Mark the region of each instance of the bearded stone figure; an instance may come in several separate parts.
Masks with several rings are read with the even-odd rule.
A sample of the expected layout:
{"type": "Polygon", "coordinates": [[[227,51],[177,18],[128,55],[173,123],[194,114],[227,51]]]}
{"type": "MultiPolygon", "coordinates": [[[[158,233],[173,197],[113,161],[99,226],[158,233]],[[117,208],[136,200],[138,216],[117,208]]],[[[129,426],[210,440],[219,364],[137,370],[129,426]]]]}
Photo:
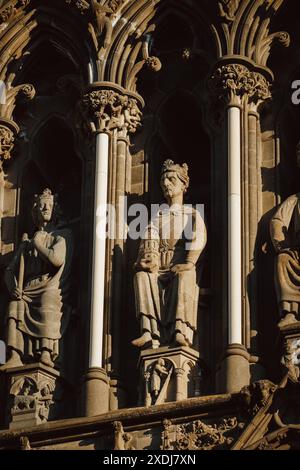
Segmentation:
{"type": "MultiPolygon", "coordinates": [[[[291,196],[283,202],[271,220],[270,227],[270,232],[272,241],[277,254],[275,262],[275,285],[277,296],[280,319],[278,326],[281,327],[288,325],[300,320],[300,218],[300,192],[291,196]]],[[[300,161],[300,143],[297,144],[297,162],[299,167],[300,161]]]]}
{"type": "Polygon", "coordinates": [[[186,164],[180,165],[175,163],[171,160],[166,160],[162,167],[160,184],[164,194],[167,204],[162,205],[148,227],[144,236],[140,243],[139,256],[135,265],[136,273],[134,279],[137,318],[140,324],[141,336],[131,343],[139,348],[157,348],[164,345],[169,346],[192,346],[194,334],[197,327],[197,316],[199,287],[197,281],[197,263],[206,243],[206,228],[199,211],[190,206],[183,205],[183,196],[189,185],[188,168],[186,164]]]}
{"type": "Polygon", "coordinates": [[[5,280],[11,299],[8,306],[7,319],[7,345],[10,352],[10,357],[6,364],[2,366],[2,370],[20,366],[39,360],[52,368],[59,354],[59,342],[67,326],[70,307],[67,303],[67,299],[73,247],[71,230],[57,227],[59,209],[56,198],[49,189],[45,189],[41,195],[36,195],[32,212],[33,220],[37,230],[30,241],[25,233],[22,241],[5,273],[5,280]]]}

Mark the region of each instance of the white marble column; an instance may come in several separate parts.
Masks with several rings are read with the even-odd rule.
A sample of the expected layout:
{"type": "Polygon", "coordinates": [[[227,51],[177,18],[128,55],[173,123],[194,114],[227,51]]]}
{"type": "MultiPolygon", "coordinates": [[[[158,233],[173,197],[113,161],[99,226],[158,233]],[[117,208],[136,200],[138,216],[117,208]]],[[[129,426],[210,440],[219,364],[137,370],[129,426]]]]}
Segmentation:
{"type": "Polygon", "coordinates": [[[106,219],[108,172],[109,136],[107,133],[101,132],[96,135],[94,206],[93,243],[91,301],[89,352],[88,369],[85,379],[85,416],[94,416],[108,411],[109,407],[109,380],[106,372],[103,366],[103,346],[104,324],[105,261],[106,247],[106,219]]]}
{"type": "Polygon", "coordinates": [[[241,150],[241,112],[239,107],[232,106],[228,108],[228,207],[228,344],[242,344],[242,270],[241,247],[241,150]]]}
{"type": "Polygon", "coordinates": [[[96,154],[95,177],[94,221],[93,240],[92,275],[92,292],[91,307],[90,332],[89,368],[95,367],[102,368],[103,364],[102,358],[103,352],[103,333],[104,311],[104,294],[105,272],[106,234],[106,217],[107,197],[108,175],[109,135],[105,133],[98,133],[96,136],[96,154]]]}

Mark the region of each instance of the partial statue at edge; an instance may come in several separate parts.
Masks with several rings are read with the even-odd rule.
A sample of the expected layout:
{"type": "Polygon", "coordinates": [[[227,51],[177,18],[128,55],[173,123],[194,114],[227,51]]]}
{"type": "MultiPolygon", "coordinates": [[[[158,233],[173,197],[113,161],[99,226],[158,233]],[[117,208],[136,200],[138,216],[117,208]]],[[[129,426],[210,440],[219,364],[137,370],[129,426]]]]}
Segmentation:
{"type": "Polygon", "coordinates": [[[171,160],[166,160],[162,166],[160,182],[167,204],[161,205],[160,209],[150,223],[140,244],[138,260],[135,265],[136,273],[134,277],[136,308],[137,317],[140,325],[140,337],[131,342],[139,348],[157,348],[164,345],[173,346],[193,346],[194,334],[197,328],[197,316],[199,291],[198,280],[198,262],[206,244],[206,228],[199,211],[188,205],[183,205],[183,197],[189,186],[188,166],[176,164],[171,160]]]}
{"type": "Polygon", "coordinates": [[[35,195],[32,213],[34,224],[38,229],[30,241],[25,233],[23,239],[5,273],[5,282],[10,295],[10,300],[7,313],[7,345],[11,356],[1,370],[18,367],[31,362],[39,360],[52,368],[59,354],[59,342],[66,328],[71,307],[67,303],[67,298],[73,248],[72,234],[70,230],[65,228],[59,228],[58,223],[59,208],[56,198],[49,189],[45,189],[41,195],[35,195]]]}
{"type": "MultiPolygon", "coordinates": [[[[300,321],[300,218],[300,192],[286,199],[280,206],[271,220],[270,227],[270,232],[272,241],[277,254],[275,262],[275,283],[280,319],[278,326],[281,327],[300,321]]],[[[296,147],[298,167],[300,165],[300,141],[296,147]]]]}

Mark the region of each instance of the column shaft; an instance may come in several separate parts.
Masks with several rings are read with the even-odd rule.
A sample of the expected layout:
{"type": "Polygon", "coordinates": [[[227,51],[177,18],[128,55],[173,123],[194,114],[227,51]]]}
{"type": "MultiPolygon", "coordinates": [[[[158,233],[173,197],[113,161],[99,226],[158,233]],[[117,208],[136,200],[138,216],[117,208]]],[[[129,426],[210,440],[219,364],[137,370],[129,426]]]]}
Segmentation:
{"type": "Polygon", "coordinates": [[[88,371],[85,377],[85,408],[84,412],[86,416],[94,416],[108,411],[109,407],[109,387],[107,374],[103,368],[103,348],[105,284],[106,224],[107,193],[108,175],[109,136],[105,133],[99,133],[96,137],[95,189],[94,210],[93,245],[92,268],[92,276],[90,330],[89,359],[89,366],[88,371]]]}
{"type": "Polygon", "coordinates": [[[228,314],[229,318],[228,331],[228,340],[229,344],[237,343],[242,344],[242,326],[241,322],[242,316],[242,295],[241,286],[242,274],[241,251],[241,155],[241,145],[240,136],[241,132],[240,111],[239,107],[230,107],[228,110],[228,314]]]}
{"type": "Polygon", "coordinates": [[[90,325],[90,344],[89,367],[102,367],[103,329],[104,299],[105,263],[106,237],[106,217],[107,195],[108,159],[109,141],[108,134],[101,133],[96,135],[96,159],[95,182],[94,222],[93,258],[92,263],[92,303],[90,325]]]}

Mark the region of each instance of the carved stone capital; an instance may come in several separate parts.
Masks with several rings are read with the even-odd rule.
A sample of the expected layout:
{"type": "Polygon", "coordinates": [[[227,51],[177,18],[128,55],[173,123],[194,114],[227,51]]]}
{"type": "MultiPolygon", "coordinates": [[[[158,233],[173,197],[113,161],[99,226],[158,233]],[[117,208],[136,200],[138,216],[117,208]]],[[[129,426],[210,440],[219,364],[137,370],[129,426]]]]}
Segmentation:
{"type": "Polygon", "coordinates": [[[2,166],[4,161],[9,160],[12,156],[12,152],[14,148],[15,140],[17,134],[18,134],[19,130],[18,126],[13,121],[7,120],[0,120],[0,171],[2,170],[2,166]]]}
{"type": "Polygon", "coordinates": [[[258,72],[249,70],[249,68],[241,64],[227,64],[219,66],[212,74],[209,81],[209,88],[215,98],[228,105],[235,105],[239,106],[245,103],[253,104],[257,105],[271,97],[270,88],[270,84],[262,74],[258,72]]]}
{"type": "Polygon", "coordinates": [[[125,133],[135,133],[141,125],[142,114],[141,109],[143,103],[134,96],[126,93],[123,89],[111,89],[100,86],[99,88],[93,89],[84,94],[82,104],[83,113],[85,117],[90,123],[92,131],[110,132],[116,129],[125,133]]]}

